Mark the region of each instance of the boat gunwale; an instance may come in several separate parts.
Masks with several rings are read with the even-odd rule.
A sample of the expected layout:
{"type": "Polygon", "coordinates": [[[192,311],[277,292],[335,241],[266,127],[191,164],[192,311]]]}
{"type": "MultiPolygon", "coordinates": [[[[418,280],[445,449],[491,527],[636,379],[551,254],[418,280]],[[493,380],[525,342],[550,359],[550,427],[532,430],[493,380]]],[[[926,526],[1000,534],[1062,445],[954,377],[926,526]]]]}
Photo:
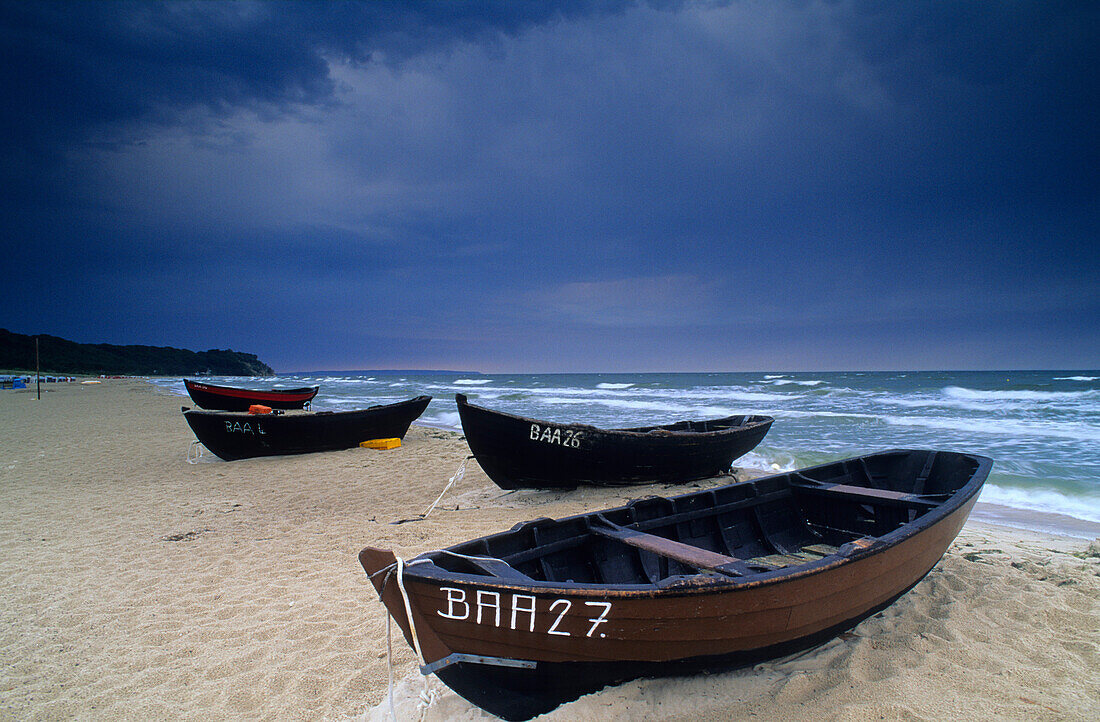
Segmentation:
{"type": "MultiPolygon", "coordinates": [[[[994,460],[986,456],[964,452],[947,452],[970,458],[977,463],[967,482],[936,507],[927,510],[918,518],[880,536],[866,538],[874,542],[864,547],[856,546],[799,564],[737,577],[704,573],[669,577],[661,582],[644,584],[553,582],[533,579],[528,582],[487,575],[451,571],[435,565],[433,557],[480,540],[518,532],[521,527],[465,541],[450,547],[424,552],[406,562],[405,580],[432,584],[451,582],[492,588],[533,590],[571,596],[608,595],[619,597],[674,597],[732,591],[782,583],[832,570],[880,553],[932,528],[970,502],[985,483],[994,460]]],[[[933,450],[913,449],[892,449],[834,461],[794,471],[759,477],[748,482],[738,482],[663,498],[671,500],[706,494],[738,484],[753,483],[776,477],[800,474],[855,459],[933,450]]],[[[630,508],[629,504],[548,520],[562,524],[598,514],[607,514],[630,508]]],[[[798,487],[811,488],[807,485],[792,484],[785,489],[792,497],[798,487]]]]}
{"type": "Polygon", "coordinates": [[[221,385],[184,378],[185,389],[197,387],[202,391],[218,394],[224,392],[242,392],[248,394],[271,394],[291,396],[310,394],[314,396],[319,392],[320,385],[300,387],[289,389],[276,388],[264,389],[258,389],[221,385]]]}

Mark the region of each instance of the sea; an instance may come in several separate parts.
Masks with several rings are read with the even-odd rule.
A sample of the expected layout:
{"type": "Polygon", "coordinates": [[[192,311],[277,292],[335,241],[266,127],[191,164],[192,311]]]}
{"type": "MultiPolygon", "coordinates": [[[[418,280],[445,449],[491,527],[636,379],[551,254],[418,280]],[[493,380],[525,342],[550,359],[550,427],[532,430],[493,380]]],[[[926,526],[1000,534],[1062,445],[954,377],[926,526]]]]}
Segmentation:
{"type": "MultiPolygon", "coordinates": [[[[975,511],[1021,527],[1085,529],[1088,537],[1100,522],[1100,371],[804,372],[541,374],[484,374],[464,372],[382,371],[348,371],[281,374],[275,379],[208,377],[209,382],[258,388],[320,385],[312,410],[351,410],[425,394],[434,398],[418,424],[462,430],[453,396],[464,393],[473,403],[509,413],[556,422],[574,422],[609,428],[669,423],[683,419],[713,418],[737,414],[765,414],[776,419],[762,443],[735,465],[768,471],[784,471],[893,448],[927,448],[977,453],[992,457],[995,463],[975,511]],[[1041,518],[1055,522],[1027,523],[1041,518]]],[[[182,379],[150,379],[154,383],[186,397],[182,379]]]]}

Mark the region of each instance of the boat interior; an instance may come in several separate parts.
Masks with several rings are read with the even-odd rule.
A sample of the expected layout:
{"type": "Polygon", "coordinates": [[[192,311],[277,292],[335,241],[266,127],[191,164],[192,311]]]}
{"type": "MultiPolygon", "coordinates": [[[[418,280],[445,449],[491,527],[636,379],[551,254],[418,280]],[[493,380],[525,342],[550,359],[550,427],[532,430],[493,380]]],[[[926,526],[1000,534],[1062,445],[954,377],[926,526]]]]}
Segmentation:
{"type": "Polygon", "coordinates": [[[522,523],[511,530],[424,555],[437,566],[452,572],[496,577],[497,581],[666,586],[703,573],[736,579],[809,563],[835,554],[845,556],[873,544],[875,539],[912,523],[915,532],[922,517],[942,505],[972,478],[979,465],[977,458],[943,451],[901,451],[872,455],[667,498],[654,496],[637,499],[622,507],[555,520],[539,519],[522,523]]]}

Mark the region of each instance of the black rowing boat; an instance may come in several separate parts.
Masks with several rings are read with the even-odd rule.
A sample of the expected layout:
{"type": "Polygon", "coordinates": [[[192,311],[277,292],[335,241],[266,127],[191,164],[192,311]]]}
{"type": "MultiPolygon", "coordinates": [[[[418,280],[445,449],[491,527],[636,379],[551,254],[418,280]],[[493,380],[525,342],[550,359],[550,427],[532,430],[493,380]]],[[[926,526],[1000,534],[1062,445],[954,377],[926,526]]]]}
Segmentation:
{"type": "Polygon", "coordinates": [[[579,485],[626,485],[656,482],[677,483],[714,476],[729,470],[733,461],[757,446],[767,433],[773,421],[772,417],[743,415],[711,420],[685,421],[665,425],[618,429],[600,429],[589,425],[543,421],[511,415],[469,404],[465,395],[457,394],[456,399],[463,429],[468,445],[483,470],[500,488],[573,488],[579,485]]]}
{"type": "Polygon", "coordinates": [[[383,438],[403,438],[411,423],[423,413],[432,398],[428,396],[420,396],[413,399],[386,405],[373,406],[366,409],[342,412],[317,412],[256,414],[183,409],[184,416],[200,442],[214,454],[228,461],[259,456],[296,454],[352,448],[367,440],[383,438]]]}

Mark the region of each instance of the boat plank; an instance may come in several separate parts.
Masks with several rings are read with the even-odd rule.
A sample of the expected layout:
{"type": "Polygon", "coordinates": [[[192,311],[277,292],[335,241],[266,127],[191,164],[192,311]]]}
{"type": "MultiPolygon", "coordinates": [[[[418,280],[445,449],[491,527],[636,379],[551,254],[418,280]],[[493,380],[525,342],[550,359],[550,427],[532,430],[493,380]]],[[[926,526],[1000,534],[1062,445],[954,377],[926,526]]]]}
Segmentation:
{"type": "Polygon", "coordinates": [[[820,556],[828,556],[836,553],[838,547],[826,544],[815,544],[802,547],[803,552],[806,552],[820,556]]]}
{"type": "Polygon", "coordinates": [[[940,503],[936,501],[932,501],[911,493],[841,484],[835,484],[827,486],[802,486],[796,487],[811,493],[829,496],[842,496],[850,498],[855,501],[865,501],[869,503],[882,502],[911,507],[935,508],[940,503]]]}
{"type": "Polygon", "coordinates": [[[795,565],[804,564],[808,559],[796,555],[776,554],[752,558],[747,562],[751,565],[756,565],[758,564],[776,569],[783,568],[795,565]]]}
{"type": "Polygon", "coordinates": [[[700,569],[716,571],[729,576],[741,576],[748,572],[742,560],[698,547],[644,532],[611,525],[603,526],[593,524],[592,529],[593,533],[688,565],[700,569]]]}

